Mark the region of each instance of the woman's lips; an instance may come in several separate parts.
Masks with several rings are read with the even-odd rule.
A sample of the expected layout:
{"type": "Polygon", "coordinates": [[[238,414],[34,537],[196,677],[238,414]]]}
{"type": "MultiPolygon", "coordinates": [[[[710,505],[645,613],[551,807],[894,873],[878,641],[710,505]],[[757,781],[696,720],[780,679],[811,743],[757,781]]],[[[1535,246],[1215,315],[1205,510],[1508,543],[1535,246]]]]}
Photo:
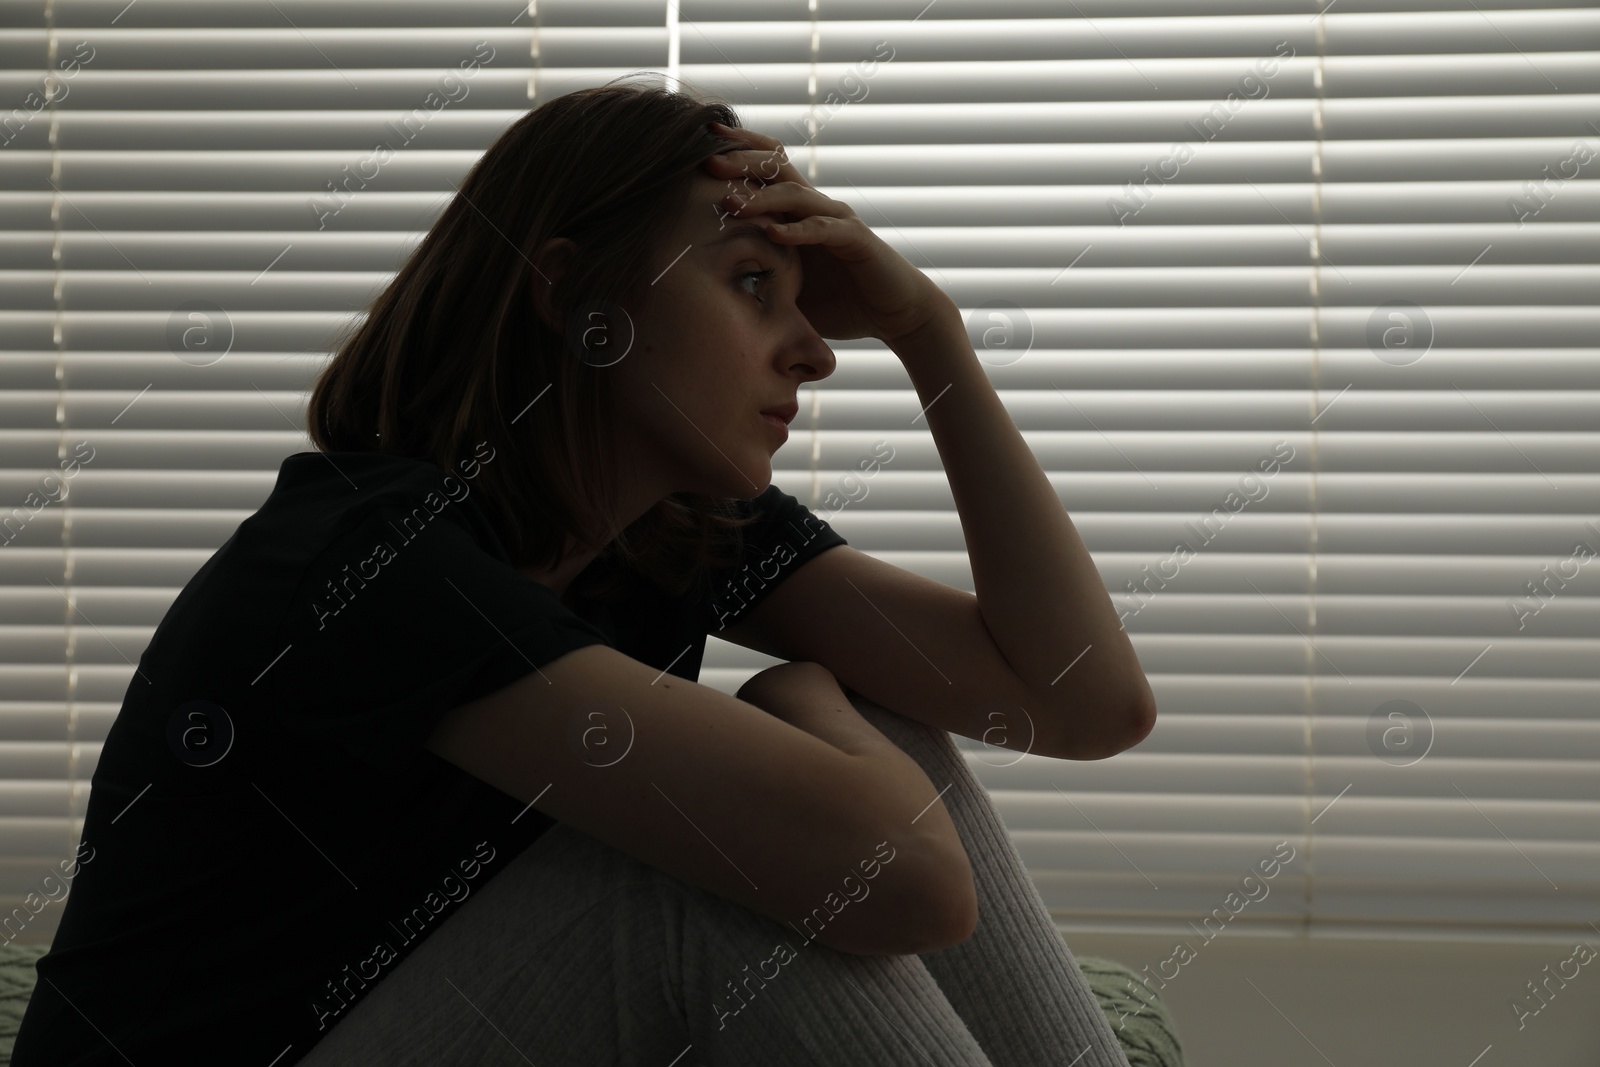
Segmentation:
{"type": "Polygon", "coordinates": [[[782,419],[777,416],[765,413],[760,413],[763,420],[780,431],[785,441],[788,436],[788,426],[782,419]]]}

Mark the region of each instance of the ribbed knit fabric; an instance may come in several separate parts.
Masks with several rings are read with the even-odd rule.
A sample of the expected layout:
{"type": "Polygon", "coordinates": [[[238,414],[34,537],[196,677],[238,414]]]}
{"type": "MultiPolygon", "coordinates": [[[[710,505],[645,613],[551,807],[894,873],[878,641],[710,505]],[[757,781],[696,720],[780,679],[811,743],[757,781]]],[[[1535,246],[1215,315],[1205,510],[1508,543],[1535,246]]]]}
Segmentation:
{"type": "Polygon", "coordinates": [[[807,941],[788,926],[669,876],[565,824],[557,824],[478,891],[338,1021],[301,1062],[306,1067],[430,1067],[464,1063],[478,1067],[738,1067],[1014,1067],[1071,1062],[1071,1056],[1040,1061],[988,1059],[919,956],[856,956],[807,941]]]}
{"type": "Polygon", "coordinates": [[[947,732],[892,713],[858,695],[852,695],[852,703],[872,725],[918,762],[941,795],[972,863],[981,918],[973,936],[957,946],[919,956],[996,1067],[1072,1065],[1076,1067],[1129,1067],[1126,1056],[1101,1007],[1026,870],[993,803],[947,732]]]}

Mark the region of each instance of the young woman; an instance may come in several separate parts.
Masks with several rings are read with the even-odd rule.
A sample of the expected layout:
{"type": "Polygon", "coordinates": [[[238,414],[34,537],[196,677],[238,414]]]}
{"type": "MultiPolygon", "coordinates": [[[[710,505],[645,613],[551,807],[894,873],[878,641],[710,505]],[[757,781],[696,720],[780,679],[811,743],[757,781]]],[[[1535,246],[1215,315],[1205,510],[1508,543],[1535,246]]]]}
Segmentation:
{"type": "MultiPolygon", "coordinates": [[[[147,648],[95,772],[80,871],[16,1046],[14,1063],[215,1062],[354,1067],[407,1064],[878,1064],[1127,1066],[1115,1037],[979,785],[937,718],[977,735],[952,695],[1031,699],[961,594],[917,579],[916,592],[952,621],[943,651],[974,664],[948,691],[856,672],[865,652],[826,654],[893,702],[929,708],[925,723],[845,692],[829,667],[798,655],[785,615],[823,629],[830,613],[872,612],[872,605],[819,606],[813,561],[865,558],[770,478],[802,385],[836,369],[826,338],[877,337],[900,353],[963,334],[954,303],[839,203],[811,188],[771,138],[740,128],[728,107],[653,88],[614,84],[550,100],[515,123],[492,146],[317,382],[308,417],[315,450],[287,458],[271,496],[185,587],[147,648]],[[696,682],[708,632],[787,659],[729,696],[696,682]]],[[[1105,654],[1076,677],[1118,714],[1084,721],[1071,745],[1039,715],[1005,744],[1050,755],[1100,759],[1142,737],[1144,682],[1101,588],[1088,606],[1105,654]]]]}

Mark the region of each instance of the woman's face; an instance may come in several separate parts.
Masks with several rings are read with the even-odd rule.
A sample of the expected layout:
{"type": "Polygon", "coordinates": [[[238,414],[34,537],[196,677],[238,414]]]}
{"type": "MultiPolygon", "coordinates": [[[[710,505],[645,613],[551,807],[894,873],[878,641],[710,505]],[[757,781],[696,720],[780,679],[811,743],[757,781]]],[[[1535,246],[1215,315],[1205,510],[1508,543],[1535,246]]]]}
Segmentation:
{"type": "Polygon", "coordinates": [[[766,489],[771,480],[771,458],[785,438],[760,412],[793,404],[803,383],[828,377],[837,366],[833,352],[794,304],[802,282],[799,250],[771,243],[752,223],[788,220],[775,214],[726,216],[721,201],[730,183],[706,174],[694,175],[688,209],[665,244],[654,252],[643,306],[626,308],[635,332],[629,353],[609,367],[616,406],[620,470],[632,483],[629,494],[646,508],[671,492],[696,492],[718,497],[749,499],[766,489]]]}

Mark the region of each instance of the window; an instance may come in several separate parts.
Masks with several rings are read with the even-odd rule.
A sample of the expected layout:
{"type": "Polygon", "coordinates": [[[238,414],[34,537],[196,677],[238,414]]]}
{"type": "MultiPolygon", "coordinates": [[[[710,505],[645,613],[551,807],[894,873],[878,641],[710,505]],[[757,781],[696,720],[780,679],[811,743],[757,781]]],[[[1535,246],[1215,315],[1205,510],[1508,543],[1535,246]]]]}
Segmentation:
{"type": "MultiPolygon", "coordinates": [[[[270,491],[281,458],[305,449],[304,400],[333,338],[414,247],[473,160],[519,114],[551,97],[645,68],[725,97],[749,125],[781,137],[815,185],[851,206],[963,307],[977,354],[1092,551],[1157,692],[1161,721],[1143,744],[1106,762],[1066,763],[960,741],[998,803],[1047,901],[1065,926],[1179,931],[1211,914],[1262,930],[1567,936],[1589,930],[1600,880],[1600,202],[1600,12],[1585,4],[1343,0],[1322,10],[1301,0],[858,3],[386,3],[43,0],[6,7],[1,125],[0,600],[0,737],[10,780],[3,839],[13,904],[76,845],[97,753],[149,635],[185,582],[270,491]]],[[[839,341],[839,371],[807,390],[775,479],[866,551],[970,590],[958,515],[909,379],[882,345],[839,341]],[[894,454],[869,480],[854,472],[883,440],[894,454]]],[[[744,650],[712,639],[703,680],[732,692],[755,667],[744,650]]]]}

